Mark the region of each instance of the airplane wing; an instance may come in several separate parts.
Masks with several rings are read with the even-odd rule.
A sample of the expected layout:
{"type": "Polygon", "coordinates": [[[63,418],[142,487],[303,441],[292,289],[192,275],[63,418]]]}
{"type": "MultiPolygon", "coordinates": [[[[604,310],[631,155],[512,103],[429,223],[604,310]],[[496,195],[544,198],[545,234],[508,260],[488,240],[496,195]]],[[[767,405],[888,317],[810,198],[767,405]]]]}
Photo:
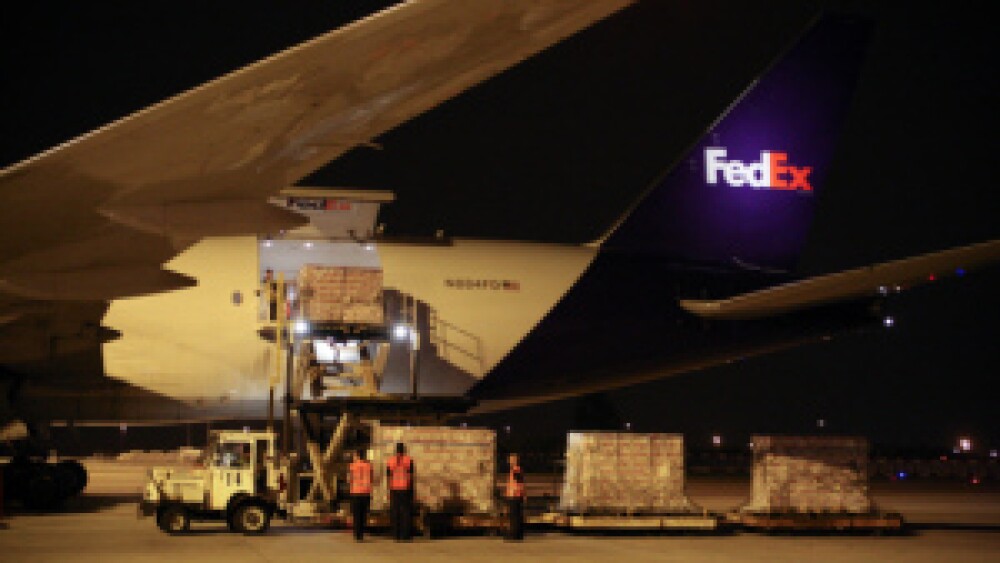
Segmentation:
{"type": "Polygon", "coordinates": [[[138,112],[0,171],[0,364],[17,365],[77,353],[118,337],[116,332],[100,325],[108,300],[192,286],[197,280],[162,268],[162,264],[204,236],[270,232],[297,227],[305,221],[302,215],[267,204],[267,198],[333,159],[618,10],[634,0],[506,0],[502,2],[465,2],[461,0],[412,0],[323,35],[138,112]]]}
{"type": "Polygon", "coordinates": [[[761,318],[832,303],[885,295],[950,276],[962,276],[968,271],[1000,261],[1000,239],[971,245],[800,280],[719,300],[681,300],[680,305],[687,311],[703,318],[723,320],[745,320],[761,318]]]}
{"type": "Polygon", "coordinates": [[[502,2],[466,2],[459,0],[412,0],[326,34],[138,112],[0,171],[0,319],[12,297],[39,300],[104,300],[191,286],[195,280],[160,268],[165,261],[203,236],[275,231],[301,225],[302,216],[270,206],[265,199],[354,147],[368,143],[375,137],[629,4],[633,0],[506,0],[502,2]]]}

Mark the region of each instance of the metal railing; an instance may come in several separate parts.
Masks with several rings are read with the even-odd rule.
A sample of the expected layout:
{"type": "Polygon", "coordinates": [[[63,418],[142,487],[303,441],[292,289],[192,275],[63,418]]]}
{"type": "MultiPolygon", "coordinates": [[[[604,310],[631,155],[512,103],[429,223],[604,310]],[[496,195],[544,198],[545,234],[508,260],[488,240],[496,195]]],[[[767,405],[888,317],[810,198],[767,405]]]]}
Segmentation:
{"type": "Polygon", "coordinates": [[[445,360],[453,363],[450,354],[453,350],[471,360],[478,366],[478,376],[485,372],[484,345],[480,337],[454,324],[440,318],[435,309],[429,307],[429,340],[432,345],[436,346],[440,357],[445,360]],[[456,342],[452,334],[457,334],[468,341],[465,345],[456,342]]]}

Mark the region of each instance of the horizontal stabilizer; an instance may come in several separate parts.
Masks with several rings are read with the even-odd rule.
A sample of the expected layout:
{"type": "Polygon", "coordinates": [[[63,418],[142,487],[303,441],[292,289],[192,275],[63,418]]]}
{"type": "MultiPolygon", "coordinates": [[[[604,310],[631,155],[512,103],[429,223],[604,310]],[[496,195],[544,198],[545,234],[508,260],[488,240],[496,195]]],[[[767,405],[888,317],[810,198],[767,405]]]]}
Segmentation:
{"type": "Polygon", "coordinates": [[[741,320],[761,318],[830,303],[883,295],[952,275],[959,276],[972,269],[1000,261],[1000,239],[976,244],[805,279],[720,300],[681,300],[680,305],[687,311],[704,318],[726,320],[741,320]]]}
{"type": "Polygon", "coordinates": [[[278,208],[262,200],[231,200],[191,202],[171,202],[156,204],[107,207],[100,210],[103,215],[115,222],[147,233],[173,237],[192,237],[258,234],[292,229],[309,223],[307,218],[292,211],[278,208]]]}

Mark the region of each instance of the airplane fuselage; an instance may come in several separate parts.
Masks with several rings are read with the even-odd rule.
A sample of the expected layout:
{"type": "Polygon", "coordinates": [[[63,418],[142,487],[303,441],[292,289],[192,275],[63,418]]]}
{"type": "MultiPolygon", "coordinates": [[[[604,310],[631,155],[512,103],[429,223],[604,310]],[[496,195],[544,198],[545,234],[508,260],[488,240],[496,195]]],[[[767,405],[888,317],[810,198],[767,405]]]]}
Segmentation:
{"type": "MultiPolygon", "coordinates": [[[[274,368],[274,346],[259,337],[260,311],[256,294],[260,286],[259,240],[254,237],[206,238],[172,260],[167,267],[199,279],[197,288],[114,301],[103,323],[122,332],[122,338],[103,346],[104,367],[107,375],[138,387],[187,402],[208,406],[260,400],[268,396],[268,377],[274,368]]],[[[533,329],[584,272],[597,253],[591,247],[518,242],[457,240],[442,244],[343,243],[354,252],[373,252],[383,271],[385,291],[404,295],[422,304],[431,318],[423,320],[432,351],[452,371],[445,384],[431,372],[422,380],[425,388],[439,393],[462,394],[487,374],[533,329]]],[[[388,373],[385,385],[398,387],[400,375],[388,373]]],[[[425,371],[433,372],[432,363],[425,362],[425,371]]],[[[328,261],[330,257],[316,256],[316,262],[328,261]]]]}
{"type": "MultiPolygon", "coordinates": [[[[677,264],[661,258],[600,251],[594,247],[521,242],[458,240],[445,244],[357,244],[354,252],[374,252],[383,270],[387,303],[402,296],[419,305],[420,346],[417,367],[421,393],[487,395],[496,408],[578,394],[581,390],[600,391],[721,363],[824,337],[845,328],[874,321],[867,303],[843,304],[776,319],[737,323],[703,321],[679,309],[679,298],[726,295],[774,284],[774,275],[677,264]]],[[[207,238],[174,259],[168,267],[200,279],[196,288],[113,302],[103,323],[122,332],[122,338],[103,346],[105,373],[130,385],[196,406],[199,415],[261,417],[268,392],[268,378],[275,368],[274,347],[259,337],[260,309],[255,293],[260,284],[259,241],[252,237],[207,238]]],[[[408,391],[408,365],[390,360],[382,388],[388,392],[408,391]]],[[[398,310],[387,305],[387,323],[391,325],[398,310]]],[[[164,414],[149,412],[141,417],[162,418],[164,414]]]]}

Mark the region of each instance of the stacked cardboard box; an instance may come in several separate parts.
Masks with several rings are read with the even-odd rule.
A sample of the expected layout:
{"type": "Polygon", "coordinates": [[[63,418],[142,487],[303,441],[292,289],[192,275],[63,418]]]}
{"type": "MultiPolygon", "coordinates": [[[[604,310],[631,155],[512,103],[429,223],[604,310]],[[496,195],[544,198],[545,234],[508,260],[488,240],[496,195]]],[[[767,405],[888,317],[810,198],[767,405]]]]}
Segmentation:
{"type": "Polygon", "coordinates": [[[593,513],[609,512],[640,513],[679,513],[697,510],[684,493],[684,457],[683,436],[675,434],[651,434],[596,432],[576,432],[568,434],[567,445],[566,470],[560,502],[562,511],[593,513]]]}
{"type": "Polygon", "coordinates": [[[494,511],[495,463],[496,442],[494,431],[486,429],[438,427],[412,427],[386,426],[375,423],[372,427],[372,440],[374,476],[372,501],[372,510],[388,510],[388,485],[386,477],[386,461],[395,454],[396,443],[403,443],[413,460],[415,472],[414,487],[415,503],[436,512],[486,513],[494,511]]]}
{"type": "Polygon", "coordinates": [[[855,437],[821,437],[753,436],[754,459],[753,470],[752,499],[742,510],[749,512],[830,512],[865,513],[871,511],[872,505],[868,496],[867,468],[868,444],[866,439],[855,437]]]}
{"type": "Polygon", "coordinates": [[[306,318],[316,322],[330,322],[354,324],[383,324],[383,309],[381,301],[382,279],[382,271],[378,269],[332,266],[308,264],[301,268],[297,281],[300,288],[301,311],[306,318]]]}

